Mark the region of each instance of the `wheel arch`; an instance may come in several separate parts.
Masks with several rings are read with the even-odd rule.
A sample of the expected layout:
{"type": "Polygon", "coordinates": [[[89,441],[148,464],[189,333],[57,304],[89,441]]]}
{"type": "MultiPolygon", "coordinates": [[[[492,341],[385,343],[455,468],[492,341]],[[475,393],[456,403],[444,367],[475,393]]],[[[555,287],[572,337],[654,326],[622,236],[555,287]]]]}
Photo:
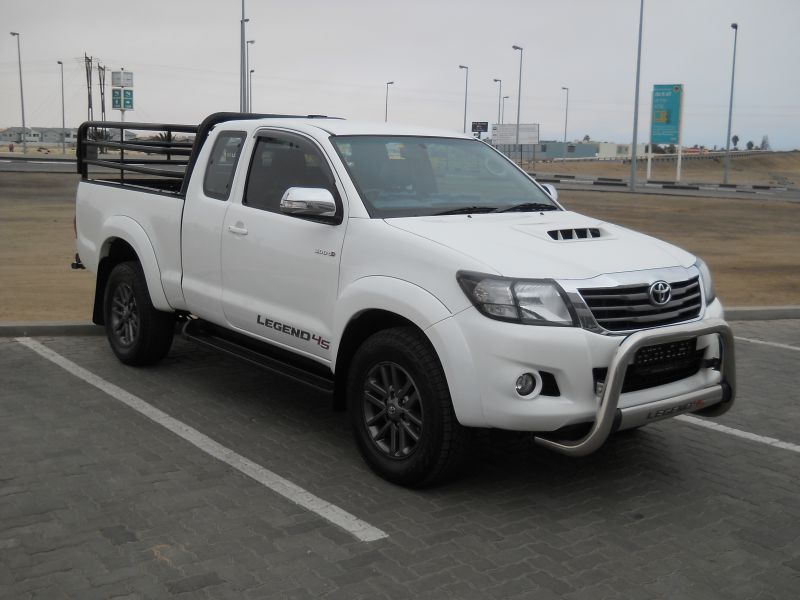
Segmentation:
{"type": "Polygon", "coordinates": [[[339,342],[333,345],[335,386],[334,391],[334,410],[346,409],[346,380],[354,352],[363,341],[379,331],[399,326],[410,326],[419,330],[428,340],[442,363],[435,345],[426,332],[430,326],[451,316],[450,311],[434,296],[422,288],[405,280],[383,276],[371,276],[356,280],[341,293],[336,306],[334,340],[339,342]]]}
{"type": "Polygon", "coordinates": [[[382,309],[368,309],[354,316],[348,323],[339,342],[338,350],[335,367],[334,410],[341,411],[347,409],[346,388],[347,377],[353,357],[358,347],[371,336],[380,331],[396,327],[407,326],[414,327],[424,335],[424,332],[418,326],[408,319],[398,314],[382,309]]]}
{"type": "Polygon", "coordinates": [[[108,277],[116,265],[128,261],[139,261],[144,272],[150,298],[154,308],[164,311],[174,311],[168,302],[161,283],[160,268],[152,245],[146,233],[137,222],[127,217],[112,217],[105,225],[105,239],[100,248],[92,319],[95,324],[104,325],[103,304],[108,277]]]}

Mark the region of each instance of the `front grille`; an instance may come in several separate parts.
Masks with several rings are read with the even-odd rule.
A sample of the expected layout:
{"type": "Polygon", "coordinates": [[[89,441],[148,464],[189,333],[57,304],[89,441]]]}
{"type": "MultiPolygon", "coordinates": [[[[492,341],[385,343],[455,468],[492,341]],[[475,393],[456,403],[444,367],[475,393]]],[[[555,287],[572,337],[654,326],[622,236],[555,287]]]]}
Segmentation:
{"type": "Polygon", "coordinates": [[[687,321],[699,317],[702,303],[699,277],[696,276],[688,280],[670,283],[672,290],[671,300],[663,306],[655,306],[650,303],[649,284],[644,284],[606,288],[587,288],[578,290],[600,326],[610,331],[626,331],[666,325],[687,321]]]}
{"type": "MultiPolygon", "coordinates": [[[[633,362],[627,369],[622,388],[622,393],[635,391],[663,385],[689,377],[697,373],[702,365],[705,348],[696,350],[696,339],[692,339],[641,348],[636,354],[633,362]]],[[[595,381],[605,381],[607,374],[607,369],[592,369],[595,381]]]]}

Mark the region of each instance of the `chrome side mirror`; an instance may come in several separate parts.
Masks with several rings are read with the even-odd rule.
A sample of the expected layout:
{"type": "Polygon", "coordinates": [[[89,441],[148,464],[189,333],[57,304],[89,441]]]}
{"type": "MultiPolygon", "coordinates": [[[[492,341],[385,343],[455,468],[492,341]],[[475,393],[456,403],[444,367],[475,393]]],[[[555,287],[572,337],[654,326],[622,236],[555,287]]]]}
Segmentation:
{"type": "Polygon", "coordinates": [[[558,193],[554,185],[547,183],[543,183],[545,184],[541,184],[545,189],[551,198],[552,200],[557,201],[558,197],[558,193]]]}
{"type": "Polygon", "coordinates": [[[291,187],[284,194],[280,203],[280,209],[282,213],[296,215],[322,217],[334,217],[336,214],[336,204],[332,194],[329,190],[322,188],[291,187]]]}

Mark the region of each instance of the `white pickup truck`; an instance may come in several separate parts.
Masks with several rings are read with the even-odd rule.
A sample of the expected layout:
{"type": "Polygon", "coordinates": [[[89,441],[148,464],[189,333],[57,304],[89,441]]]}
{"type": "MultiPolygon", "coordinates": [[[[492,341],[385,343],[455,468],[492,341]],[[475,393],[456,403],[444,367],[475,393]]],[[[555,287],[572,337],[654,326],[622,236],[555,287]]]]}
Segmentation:
{"type": "Polygon", "coordinates": [[[614,431],[634,428],[685,412],[715,417],[731,408],[735,393],[734,341],[705,263],[697,257],[659,240],[563,209],[552,186],[542,186],[488,144],[461,134],[381,124],[363,124],[333,118],[216,113],[197,126],[86,122],[80,130],[76,219],[77,263],[97,274],[93,322],[105,325],[112,350],[127,365],[155,364],[167,354],[175,332],[332,393],[335,408],[347,409],[357,446],[371,469],[390,481],[409,486],[429,485],[451,472],[469,445],[475,427],[533,432],[538,443],[567,455],[582,456],[597,450],[614,431]]]}

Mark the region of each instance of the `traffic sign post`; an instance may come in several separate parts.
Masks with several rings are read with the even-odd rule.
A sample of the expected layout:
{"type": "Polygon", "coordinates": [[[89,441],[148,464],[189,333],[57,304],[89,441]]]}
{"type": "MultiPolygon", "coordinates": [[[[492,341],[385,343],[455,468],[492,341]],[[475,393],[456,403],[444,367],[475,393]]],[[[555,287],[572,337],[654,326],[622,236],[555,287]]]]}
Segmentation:
{"type": "Polygon", "coordinates": [[[121,114],[121,121],[125,122],[125,111],[134,109],[133,77],[133,73],[123,69],[120,71],[112,71],[112,109],[120,110],[121,114]]]}
{"type": "Polygon", "coordinates": [[[654,85],[652,100],[650,141],[648,145],[648,155],[647,176],[649,180],[651,175],[652,149],[653,144],[677,144],[677,163],[676,180],[680,182],[681,174],[681,158],[683,93],[683,84],[668,84],[666,85],[654,85]]]}

